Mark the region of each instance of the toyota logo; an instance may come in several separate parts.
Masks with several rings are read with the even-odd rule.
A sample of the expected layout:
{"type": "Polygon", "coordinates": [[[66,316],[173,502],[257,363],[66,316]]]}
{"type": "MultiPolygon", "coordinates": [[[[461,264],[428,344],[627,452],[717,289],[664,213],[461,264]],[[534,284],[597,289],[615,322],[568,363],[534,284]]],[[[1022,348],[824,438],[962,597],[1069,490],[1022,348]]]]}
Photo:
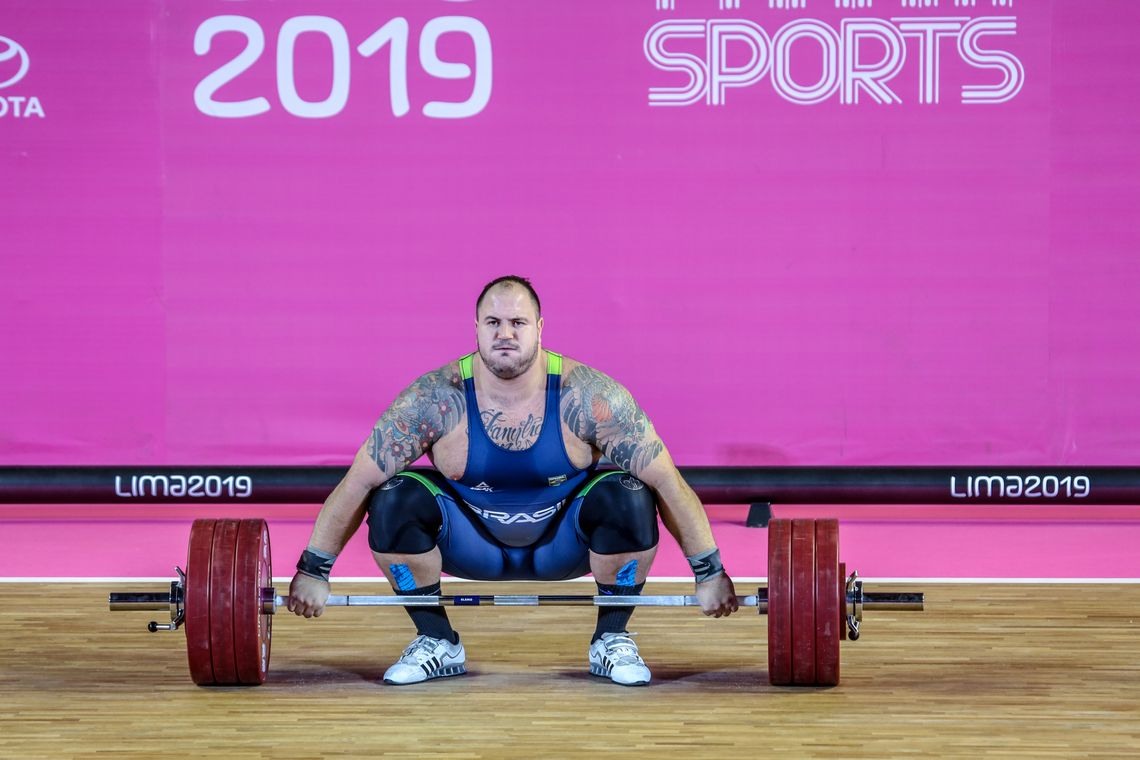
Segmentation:
{"type": "Polygon", "coordinates": [[[27,73],[29,66],[29,57],[24,48],[17,42],[9,38],[0,36],[0,89],[8,87],[20,81],[27,73]],[[18,65],[14,74],[9,77],[8,73],[12,70],[12,64],[8,63],[14,59],[18,60],[18,65]]]}

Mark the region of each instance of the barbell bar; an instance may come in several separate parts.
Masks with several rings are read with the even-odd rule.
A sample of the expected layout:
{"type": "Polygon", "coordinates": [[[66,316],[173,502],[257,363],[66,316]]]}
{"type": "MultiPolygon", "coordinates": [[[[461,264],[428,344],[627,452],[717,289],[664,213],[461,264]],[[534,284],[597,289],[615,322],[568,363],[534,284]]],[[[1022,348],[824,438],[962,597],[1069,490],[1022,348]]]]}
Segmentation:
{"type": "MultiPolygon", "coordinates": [[[[192,679],[199,685],[260,684],[267,677],[273,615],[289,603],[289,597],[278,595],[272,586],[268,527],[264,520],[196,520],[191,530],[186,573],[175,567],[178,576],[165,592],[118,592],[108,595],[111,611],[170,610],[170,624],[148,623],[149,631],[186,629],[188,657],[192,679]]],[[[836,685],[839,680],[839,640],[859,638],[863,611],[922,611],[925,602],[923,593],[866,593],[856,571],[847,576],[845,566],[838,562],[838,524],[836,520],[773,520],[769,527],[769,588],[759,588],[755,595],[737,596],[738,605],[768,615],[769,680],[776,685],[836,685]]],[[[686,607],[700,606],[695,595],[621,596],[500,594],[496,595],[332,595],[325,604],[334,607],[516,606],[609,606],[686,607]]]]}
{"type": "MultiPolygon", "coordinates": [[[[326,603],[328,607],[373,607],[498,606],[597,606],[694,607],[700,605],[695,595],[622,595],[600,596],[578,595],[446,595],[430,596],[374,595],[330,595],[326,603]]],[[[123,592],[109,594],[110,611],[164,610],[179,601],[178,593],[173,590],[165,593],[147,592],[123,592]]],[[[923,593],[885,593],[861,592],[861,609],[875,611],[923,611],[924,604],[923,593]]],[[[276,595],[273,587],[265,587],[261,596],[264,614],[276,614],[277,609],[288,606],[291,597],[276,595]]],[[[768,614],[768,589],[760,588],[755,595],[736,596],[739,607],[757,607],[759,614],[768,614]]],[[[848,614],[854,615],[855,604],[852,597],[848,599],[848,614]]],[[[862,580],[852,579],[860,589],[862,580]]]]}

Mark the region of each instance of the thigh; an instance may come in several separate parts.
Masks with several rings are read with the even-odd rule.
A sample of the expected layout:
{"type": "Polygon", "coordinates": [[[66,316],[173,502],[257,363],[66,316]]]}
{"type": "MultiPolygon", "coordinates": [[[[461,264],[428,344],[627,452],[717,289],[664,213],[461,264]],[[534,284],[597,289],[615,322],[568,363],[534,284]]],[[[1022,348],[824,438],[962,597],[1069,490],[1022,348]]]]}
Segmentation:
{"type": "Polygon", "coordinates": [[[373,551],[381,554],[392,553],[418,554],[439,547],[444,572],[457,577],[484,580],[503,580],[507,564],[503,548],[478,522],[440,473],[431,470],[403,471],[374,492],[369,504],[369,543],[373,551]]]}
{"type": "Polygon", "coordinates": [[[647,551],[657,545],[659,540],[657,503],[653,491],[641,480],[624,471],[610,471],[590,481],[582,491],[583,501],[579,511],[578,527],[593,552],[605,555],[647,551]]]}

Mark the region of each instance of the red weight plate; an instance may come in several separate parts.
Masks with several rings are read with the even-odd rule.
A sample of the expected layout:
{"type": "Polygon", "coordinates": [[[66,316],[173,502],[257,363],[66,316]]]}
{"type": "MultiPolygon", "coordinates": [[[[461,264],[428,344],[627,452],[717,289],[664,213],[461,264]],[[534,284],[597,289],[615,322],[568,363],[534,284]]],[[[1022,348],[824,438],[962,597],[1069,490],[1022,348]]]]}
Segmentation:
{"type": "Polygon", "coordinates": [[[211,564],[211,577],[210,600],[211,606],[210,629],[211,653],[216,683],[226,685],[238,683],[234,653],[234,563],[237,545],[238,520],[226,519],[218,521],[215,527],[213,553],[211,564]]]}
{"type": "Polygon", "coordinates": [[[272,582],[268,526],[262,519],[245,519],[239,525],[235,572],[234,625],[235,658],[239,683],[255,685],[265,682],[268,668],[272,615],[263,613],[261,603],[261,588],[270,586],[272,582]]]}
{"type": "Polygon", "coordinates": [[[823,686],[835,686],[839,683],[840,663],[840,636],[838,623],[840,606],[839,581],[839,534],[838,521],[833,519],[822,519],[815,522],[815,607],[816,629],[815,643],[816,673],[815,684],[823,686]]]}
{"type": "Polygon", "coordinates": [[[797,519],[792,521],[792,578],[791,582],[792,610],[792,682],[797,685],[813,685],[816,679],[815,653],[815,525],[812,519],[797,519]]]}
{"type": "Polygon", "coordinates": [[[189,667],[192,679],[197,685],[210,685],[216,683],[212,663],[210,633],[210,580],[215,520],[209,519],[194,520],[189,538],[184,605],[185,626],[189,667]]]}
{"type": "Polygon", "coordinates": [[[791,521],[786,519],[772,519],[768,526],[768,654],[770,683],[778,686],[791,685],[792,677],[791,551],[792,531],[791,521]]]}
{"type": "Polygon", "coordinates": [[[846,616],[847,612],[846,605],[846,567],[845,563],[839,562],[839,592],[840,598],[839,627],[840,637],[841,641],[847,639],[847,635],[846,616]]]}

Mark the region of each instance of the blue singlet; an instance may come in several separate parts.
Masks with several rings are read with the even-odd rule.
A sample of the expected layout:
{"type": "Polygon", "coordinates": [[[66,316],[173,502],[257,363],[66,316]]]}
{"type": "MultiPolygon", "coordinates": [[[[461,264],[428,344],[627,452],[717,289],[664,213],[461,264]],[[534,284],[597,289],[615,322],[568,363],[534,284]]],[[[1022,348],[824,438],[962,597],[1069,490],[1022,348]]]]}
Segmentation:
{"type": "Polygon", "coordinates": [[[525,450],[508,450],[493,442],[486,432],[478,406],[472,369],[473,354],[460,358],[460,365],[465,388],[469,438],[467,461],[461,481],[448,481],[490,534],[504,545],[518,547],[533,544],[541,537],[553,518],[564,507],[567,497],[589,478],[595,468],[578,469],[570,461],[563,442],[560,423],[561,355],[547,350],[548,362],[545,406],[540,433],[534,444],[525,450]]]}

